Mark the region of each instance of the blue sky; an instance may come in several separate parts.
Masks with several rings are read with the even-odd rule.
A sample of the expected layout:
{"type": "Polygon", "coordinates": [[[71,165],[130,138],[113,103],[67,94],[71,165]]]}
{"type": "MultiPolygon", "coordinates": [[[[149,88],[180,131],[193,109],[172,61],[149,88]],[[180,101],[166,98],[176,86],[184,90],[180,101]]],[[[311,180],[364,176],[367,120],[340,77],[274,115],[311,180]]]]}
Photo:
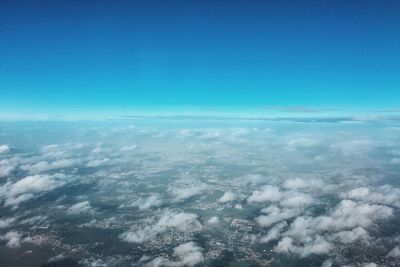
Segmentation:
{"type": "Polygon", "coordinates": [[[0,112],[43,112],[51,110],[66,112],[70,109],[121,109],[170,106],[222,107],[299,106],[370,108],[394,108],[400,105],[400,1],[196,1],[192,0],[172,1],[15,1],[1,0],[0,5],[0,112]]]}

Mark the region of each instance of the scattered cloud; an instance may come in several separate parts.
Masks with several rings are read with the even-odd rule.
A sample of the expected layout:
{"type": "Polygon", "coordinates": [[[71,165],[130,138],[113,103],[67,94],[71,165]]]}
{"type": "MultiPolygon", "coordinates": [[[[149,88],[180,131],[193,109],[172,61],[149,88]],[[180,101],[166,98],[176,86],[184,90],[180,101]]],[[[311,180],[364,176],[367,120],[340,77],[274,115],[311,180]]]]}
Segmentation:
{"type": "Polygon", "coordinates": [[[14,171],[17,167],[19,158],[15,157],[14,158],[8,159],[4,159],[0,160],[0,178],[9,176],[13,170],[14,171]]]}
{"type": "Polygon", "coordinates": [[[398,246],[394,247],[387,255],[387,257],[396,258],[400,258],[400,247],[398,246]]]}
{"type": "Polygon", "coordinates": [[[169,188],[170,192],[174,195],[175,199],[174,200],[178,202],[186,200],[195,196],[201,194],[208,188],[206,184],[200,183],[201,184],[196,184],[186,185],[177,187],[175,186],[169,188]]]}
{"type": "Polygon", "coordinates": [[[208,221],[207,219],[207,222],[209,225],[214,225],[219,223],[220,221],[218,217],[214,216],[215,217],[211,217],[208,221]]]}
{"type": "Polygon", "coordinates": [[[11,227],[16,220],[18,218],[14,217],[8,217],[10,218],[0,219],[0,229],[2,229],[6,228],[11,227]]]}
{"type": "Polygon", "coordinates": [[[22,165],[20,168],[23,170],[28,171],[32,173],[42,173],[50,170],[54,170],[66,168],[70,167],[76,164],[78,160],[74,159],[60,159],[52,162],[42,161],[34,164],[30,164],[22,165]]]}
{"type": "Polygon", "coordinates": [[[0,236],[0,239],[7,241],[6,246],[10,248],[15,248],[20,247],[21,240],[22,234],[16,231],[10,231],[8,232],[2,236],[0,236]]]}
{"type": "Polygon", "coordinates": [[[67,214],[72,215],[78,215],[91,212],[93,210],[92,206],[91,206],[89,201],[84,201],[77,203],[72,206],[67,210],[67,214]]]}
{"type": "Polygon", "coordinates": [[[105,158],[101,159],[94,159],[87,162],[86,167],[98,167],[108,163],[111,160],[108,158],[105,158]]]}
{"type": "Polygon", "coordinates": [[[230,192],[225,192],[224,195],[219,198],[218,202],[223,203],[230,202],[236,199],[236,195],[234,193],[230,192]]]}
{"type": "Polygon", "coordinates": [[[298,137],[300,138],[295,138],[287,141],[287,147],[290,149],[309,148],[314,146],[318,144],[320,142],[314,139],[303,137],[298,137]]]}
{"type": "Polygon", "coordinates": [[[194,266],[204,261],[203,249],[193,242],[189,242],[180,245],[174,248],[173,254],[177,260],[171,260],[168,258],[162,257],[158,257],[146,265],[148,266],[156,267],[161,266],[172,266],[176,267],[183,266],[194,266]]]}
{"type": "Polygon", "coordinates": [[[300,192],[292,191],[281,191],[279,187],[269,185],[265,185],[259,190],[255,190],[249,198],[247,199],[248,203],[253,203],[274,202],[278,202],[281,206],[293,208],[300,207],[304,207],[309,205],[313,202],[313,198],[306,194],[300,192]]]}
{"type": "Polygon", "coordinates": [[[55,174],[53,175],[40,175],[28,176],[14,183],[8,182],[0,187],[0,199],[3,199],[4,203],[4,206],[10,206],[16,209],[20,203],[24,202],[37,197],[56,188],[63,186],[64,184],[65,175],[61,174],[55,174]]]}
{"type": "Polygon", "coordinates": [[[393,206],[400,207],[400,189],[393,187],[390,185],[384,185],[382,186],[373,188],[373,189],[366,187],[361,187],[353,189],[344,194],[345,197],[350,199],[363,201],[370,203],[390,205],[393,206]]]}
{"type": "Polygon", "coordinates": [[[171,229],[183,232],[191,231],[197,229],[202,226],[197,219],[197,215],[192,213],[178,212],[172,211],[168,209],[163,211],[158,220],[154,225],[149,225],[134,227],[128,231],[125,232],[120,235],[121,239],[127,242],[136,243],[141,243],[150,239],[155,238],[159,234],[171,229]]]}
{"type": "Polygon", "coordinates": [[[255,218],[255,221],[260,225],[264,227],[268,227],[278,222],[292,218],[298,216],[302,211],[303,210],[285,208],[281,209],[275,206],[271,206],[267,208],[265,208],[261,211],[267,215],[261,215],[255,218]]]}
{"type": "Polygon", "coordinates": [[[279,223],[277,224],[268,231],[268,233],[260,238],[260,243],[267,243],[271,241],[279,239],[282,231],[287,225],[286,221],[282,223],[279,223]]]}
{"type": "Polygon", "coordinates": [[[153,195],[146,198],[141,198],[135,201],[134,201],[132,205],[139,208],[139,210],[147,210],[153,207],[157,207],[161,205],[162,203],[158,196],[154,195],[153,195]]]}
{"type": "Polygon", "coordinates": [[[10,147],[8,145],[4,144],[5,145],[0,145],[0,154],[8,153],[10,151],[10,147]]]}

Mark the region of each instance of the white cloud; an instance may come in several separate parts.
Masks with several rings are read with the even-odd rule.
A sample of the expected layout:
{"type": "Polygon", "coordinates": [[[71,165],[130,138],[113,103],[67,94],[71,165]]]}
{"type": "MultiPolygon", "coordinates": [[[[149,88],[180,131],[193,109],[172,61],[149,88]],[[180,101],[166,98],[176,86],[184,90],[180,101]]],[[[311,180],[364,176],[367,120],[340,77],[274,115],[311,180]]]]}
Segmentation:
{"type": "Polygon", "coordinates": [[[274,250],[279,253],[296,253],[302,257],[306,257],[312,254],[320,255],[327,254],[333,249],[333,245],[328,242],[321,236],[317,236],[316,238],[307,243],[303,246],[298,246],[294,245],[294,240],[289,237],[284,237],[277,245],[274,250]]]}
{"type": "Polygon", "coordinates": [[[369,152],[370,150],[373,146],[374,145],[372,141],[367,139],[360,139],[358,140],[354,140],[342,142],[337,143],[330,146],[330,150],[333,152],[337,152],[343,154],[344,156],[359,155],[369,152]]]}
{"type": "Polygon", "coordinates": [[[281,209],[275,206],[271,206],[263,209],[262,212],[268,214],[266,215],[261,215],[255,218],[255,221],[260,225],[264,227],[268,227],[274,224],[283,220],[284,220],[298,216],[301,212],[301,210],[297,209],[291,209],[285,208],[281,209]]]}
{"type": "Polygon", "coordinates": [[[283,186],[287,189],[295,190],[298,189],[307,187],[307,183],[303,180],[298,178],[294,179],[289,179],[284,182],[283,186]]]}
{"type": "Polygon", "coordinates": [[[161,205],[162,203],[158,196],[154,195],[153,195],[146,198],[141,198],[135,201],[133,204],[134,207],[138,207],[140,211],[141,210],[147,210],[153,207],[157,207],[161,205]]]}
{"type": "Polygon", "coordinates": [[[8,217],[10,218],[0,219],[0,229],[4,228],[8,228],[8,227],[12,226],[12,225],[16,220],[18,218],[14,217],[8,217]]]}
{"type": "Polygon", "coordinates": [[[174,229],[183,232],[191,231],[197,229],[202,226],[197,219],[197,215],[192,213],[178,212],[171,211],[167,209],[161,215],[158,220],[156,224],[152,225],[145,226],[135,227],[130,230],[125,232],[120,235],[120,238],[125,241],[133,243],[141,243],[148,240],[156,237],[160,233],[162,233],[170,229],[174,229]]]}
{"type": "Polygon", "coordinates": [[[353,229],[357,227],[361,227],[365,228],[371,225],[374,221],[391,217],[393,212],[391,208],[379,205],[372,205],[354,202],[350,200],[343,200],[338,205],[334,211],[328,216],[325,215],[317,217],[297,217],[291,225],[289,229],[286,233],[287,235],[305,240],[319,232],[332,231],[332,232],[345,230],[348,229],[353,229]]]}
{"type": "Polygon", "coordinates": [[[7,153],[10,151],[10,147],[8,145],[4,144],[5,145],[0,145],[0,154],[7,153]]]}
{"type": "Polygon", "coordinates": [[[312,204],[313,200],[313,198],[308,195],[302,193],[291,191],[287,192],[286,192],[282,200],[280,201],[280,205],[287,207],[295,208],[298,207],[304,207],[309,205],[312,204]]]}
{"type": "Polygon", "coordinates": [[[13,157],[15,158],[7,159],[0,160],[0,178],[8,176],[12,171],[16,169],[17,165],[18,159],[17,157],[13,157]]]}
{"type": "Polygon", "coordinates": [[[204,184],[191,184],[193,185],[189,185],[177,187],[170,187],[170,190],[175,197],[174,201],[182,201],[203,193],[207,188],[208,187],[204,184]]]}
{"type": "Polygon", "coordinates": [[[267,243],[273,240],[275,240],[279,239],[281,231],[287,226],[287,223],[285,222],[277,224],[275,226],[270,229],[266,235],[260,238],[260,243],[267,243]]]}
{"type": "Polygon", "coordinates": [[[364,267],[378,267],[378,265],[372,262],[364,264],[364,267]]]}
{"type": "Polygon", "coordinates": [[[400,258],[400,247],[398,246],[394,247],[387,255],[387,257],[398,258],[400,258]]]}
{"type": "MultiPolygon", "coordinates": [[[[333,264],[331,260],[329,259],[328,259],[324,261],[321,267],[331,267],[333,264]]],[[[346,266],[341,266],[344,267],[346,266]]]]}
{"type": "MultiPolygon", "coordinates": [[[[325,254],[330,252],[334,248],[331,242],[350,243],[360,239],[368,240],[369,236],[365,228],[369,226],[378,220],[391,217],[393,212],[392,208],[385,206],[360,203],[349,200],[342,200],[329,215],[323,215],[316,217],[297,217],[290,225],[287,231],[280,234],[283,237],[274,250],[280,253],[295,253],[303,257],[313,254],[325,254]]],[[[277,209],[276,214],[281,215],[277,209]]],[[[275,236],[279,235],[275,232],[275,236]]]]}
{"type": "Polygon", "coordinates": [[[20,245],[22,234],[16,231],[9,231],[11,232],[7,232],[5,235],[1,236],[0,237],[3,240],[7,241],[6,246],[10,248],[16,248],[20,246],[20,245]]]}
{"type": "Polygon", "coordinates": [[[278,187],[274,186],[266,185],[261,188],[261,190],[257,190],[252,193],[252,195],[246,200],[250,203],[257,203],[269,201],[272,202],[276,202],[280,200],[282,198],[283,194],[278,187]]]}
{"type": "Polygon", "coordinates": [[[287,145],[289,149],[306,148],[308,148],[314,146],[318,144],[318,142],[317,140],[303,137],[298,138],[292,139],[287,142],[287,145]]]}
{"type": "Polygon", "coordinates": [[[362,239],[367,239],[368,237],[368,232],[363,228],[361,227],[357,227],[349,231],[342,231],[334,234],[334,238],[338,238],[341,243],[351,243],[357,240],[362,239]]]}
{"type": "Polygon", "coordinates": [[[105,164],[109,162],[111,160],[108,158],[104,158],[102,159],[97,159],[89,160],[91,161],[87,162],[86,167],[97,167],[105,164]]]}
{"type": "Polygon", "coordinates": [[[218,217],[214,216],[215,217],[212,217],[206,222],[211,225],[218,224],[220,222],[218,217]]]}
{"type": "Polygon", "coordinates": [[[400,158],[394,158],[389,162],[392,164],[400,164],[400,158]]]}
{"type": "Polygon", "coordinates": [[[288,237],[285,237],[281,239],[277,245],[274,250],[278,253],[290,253],[294,246],[293,244],[294,240],[292,238],[288,237]]]}
{"type": "Polygon", "coordinates": [[[58,187],[64,185],[63,177],[64,179],[66,175],[60,174],[55,174],[53,175],[40,175],[28,176],[14,183],[8,182],[0,187],[0,198],[3,198],[4,202],[4,206],[11,206],[16,209],[20,203],[37,197],[58,187]]]}
{"type": "Polygon", "coordinates": [[[371,205],[362,203],[358,203],[350,200],[342,200],[333,212],[330,217],[324,216],[319,217],[319,223],[318,228],[322,230],[326,229],[327,230],[331,229],[336,230],[352,228],[359,226],[366,227],[370,225],[375,221],[379,219],[385,219],[391,217],[393,213],[393,209],[389,207],[380,205],[371,205]]]}
{"type": "Polygon", "coordinates": [[[119,150],[122,151],[131,151],[136,149],[139,147],[136,145],[132,145],[128,146],[124,146],[119,150]]]}
{"type": "Polygon", "coordinates": [[[40,173],[45,172],[51,170],[61,169],[65,168],[70,167],[77,163],[77,160],[73,159],[60,159],[49,163],[50,162],[45,161],[42,161],[34,164],[30,164],[22,165],[20,168],[23,170],[28,171],[34,173],[40,173]]]}
{"type": "Polygon", "coordinates": [[[239,186],[254,186],[258,184],[264,183],[266,179],[262,175],[256,174],[248,174],[236,178],[233,182],[239,186]]]}
{"type": "Polygon", "coordinates": [[[91,206],[89,201],[83,201],[78,203],[77,203],[72,206],[67,210],[67,214],[72,215],[77,215],[90,212],[91,210],[92,212],[92,206],[91,206]]]}
{"type": "Polygon", "coordinates": [[[230,192],[225,192],[224,195],[219,198],[218,202],[223,203],[229,202],[234,200],[236,199],[236,195],[234,193],[230,192]]]}
{"type": "Polygon", "coordinates": [[[317,236],[312,242],[308,243],[303,247],[298,247],[297,250],[297,254],[298,253],[303,257],[305,257],[311,254],[313,254],[320,255],[327,254],[333,249],[333,245],[326,241],[323,237],[319,236],[317,236]]]}
{"type": "Polygon", "coordinates": [[[154,267],[163,266],[179,267],[182,266],[194,266],[204,261],[203,249],[193,242],[188,242],[178,246],[174,248],[173,254],[177,259],[176,261],[168,259],[169,258],[159,257],[145,265],[154,267]]]}
{"type": "Polygon", "coordinates": [[[393,187],[389,185],[385,185],[372,189],[365,187],[361,187],[353,189],[343,195],[348,198],[356,200],[361,200],[370,203],[382,204],[395,206],[400,208],[400,189],[393,187]]]}
{"type": "Polygon", "coordinates": [[[309,205],[313,203],[313,198],[306,194],[294,191],[280,191],[279,187],[267,185],[258,190],[254,191],[251,196],[247,199],[248,203],[274,202],[279,202],[281,206],[293,208],[300,207],[304,207],[309,205]]]}
{"type": "Polygon", "coordinates": [[[178,246],[178,247],[174,248],[174,255],[176,255],[179,259],[181,265],[186,266],[193,266],[204,261],[204,257],[202,253],[202,249],[193,242],[189,242],[184,244],[178,246]]]}

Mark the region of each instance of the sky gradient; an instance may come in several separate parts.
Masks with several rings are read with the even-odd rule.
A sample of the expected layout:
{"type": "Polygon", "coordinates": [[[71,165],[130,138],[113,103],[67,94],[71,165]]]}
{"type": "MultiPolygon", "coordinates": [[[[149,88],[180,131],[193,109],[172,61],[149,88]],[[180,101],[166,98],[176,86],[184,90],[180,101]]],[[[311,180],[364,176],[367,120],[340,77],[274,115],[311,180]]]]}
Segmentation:
{"type": "Polygon", "coordinates": [[[110,109],[161,106],[231,107],[238,106],[256,107],[261,106],[300,106],[374,108],[394,108],[400,105],[400,1],[134,1],[15,1],[1,0],[0,5],[0,112],[45,112],[52,109],[67,113],[69,109],[110,109]]]}

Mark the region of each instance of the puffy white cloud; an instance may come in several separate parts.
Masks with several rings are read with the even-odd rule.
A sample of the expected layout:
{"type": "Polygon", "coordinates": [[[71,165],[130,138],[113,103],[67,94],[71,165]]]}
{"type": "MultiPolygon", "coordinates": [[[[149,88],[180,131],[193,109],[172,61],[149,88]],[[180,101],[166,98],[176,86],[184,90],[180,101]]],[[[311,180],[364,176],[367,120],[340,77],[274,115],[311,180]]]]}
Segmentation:
{"type": "Polygon", "coordinates": [[[153,207],[157,207],[161,205],[162,203],[158,196],[154,195],[153,195],[146,198],[141,198],[135,201],[133,204],[134,207],[138,207],[140,211],[141,210],[147,210],[153,207]]]}
{"type": "Polygon", "coordinates": [[[330,150],[333,152],[340,153],[344,155],[345,156],[358,155],[366,153],[372,148],[374,144],[371,140],[365,139],[361,139],[357,140],[354,140],[342,142],[337,143],[330,146],[330,150]]]}
{"type": "Polygon", "coordinates": [[[359,226],[366,227],[370,225],[375,221],[379,219],[386,219],[392,216],[393,212],[393,209],[389,207],[380,205],[371,205],[362,203],[358,203],[350,200],[342,200],[330,216],[323,216],[319,217],[317,228],[323,230],[336,230],[352,228],[359,226]]]}
{"type": "Polygon", "coordinates": [[[393,187],[389,185],[385,185],[372,189],[365,187],[361,187],[353,189],[343,195],[349,199],[360,200],[370,203],[382,204],[395,206],[400,208],[400,189],[393,187]]]}
{"type": "Polygon", "coordinates": [[[400,258],[400,247],[398,246],[395,247],[388,253],[386,257],[399,258],[400,258]]]}
{"type": "Polygon", "coordinates": [[[303,180],[298,178],[294,179],[289,179],[284,182],[283,186],[287,189],[295,190],[298,189],[307,187],[307,183],[303,180]]]}
{"type": "Polygon", "coordinates": [[[12,225],[16,220],[18,218],[14,217],[8,217],[10,218],[0,219],[0,229],[4,228],[8,228],[8,227],[12,226],[12,225]]]}
{"type": "MultiPolygon", "coordinates": [[[[323,262],[321,267],[331,267],[333,265],[332,260],[328,259],[323,262]]],[[[344,267],[346,266],[341,266],[344,267]]]]}
{"type": "MultiPolygon", "coordinates": [[[[313,217],[297,217],[290,225],[287,231],[279,234],[283,236],[274,251],[281,253],[295,253],[303,257],[313,254],[325,254],[330,252],[333,248],[332,242],[351,243],[359,239],[368,240],[369,236],[365,228],[369,226],[377,220],[384,219],[391,217],[393,212],[392,208],[380,205],[360,203],[349,200],[342,200],[330,214],[313,217]]],[[[270,233],[274,237],[278,235],[277,231],[270,233]]]]}
{"type": "Polygon", "coordinates": [[[178,212],[173,211],[166,209],[162,214],[158,220],[156,224],[142,227],[134,228],[121,234],[120,237],[122,240],[133,243],[141,243],[148,240],[156,237],[160,233],[162,233],[170,229],[174,229],[179,231],[184,232],[190,231],[198,229],[201,225],[197,219],[197,215],[192,213],[178,212]]]}
{"type": "Polygon", "coordinates": [[[333,245],[325,240],[322,236],[317,236],[316,238],[307,243],[303,246],[298,246],[294,245],[294,240],[289,237],[284,237],[277,245],[274,250],[279,253],[296,253],[302,257],[306,257],[312,254],[320,255],[327,254],[333,249],[333,245]]]}
{"type": "Polygon", "coordinates": [[[283,198],[280,202],[280,205],[287,207],[295,208],[296,207],[304,207],[309,205],[312,204],[313,200],[313,198],[308,195],[302,193],[291,191],[290,191],[286,193],[285,194],[283,198]]]}
{"type": "Polygon", "coordinates": [[[362,239],[366,239],[370,236],[368,236],[368,232],[363,228],[361,227],[357,227],[349,231],[342,231],[334,234],[334,238],[338,238],[341,243],[351,243],[357,240],[362,239]]]}
{"type": "Polygon", "coordinates": [[[230,192],[225,192],[224,195],[219,198],[218,202],[223,203],[229,202],[234,200],[236,199],[236,195],[234,193],[230,192]]]}
{"type": "Polygon", "coordinates": [[[175,267],[184,266],[194,266],[204,261],[203,249],[193,242],[188,242],[178,246],[174,248],[174,252],[173,254],[177,259],[176,261],[168,259],[163,257],[158,257],[146,265],[148,266],[152,266],[156,267],[161,266],[171,266],[175,267]]]}
{"type": "Polygon", "coordinates": [[[298,137],[300,138],[295,138],[288,141],[287,140],[287,145],[289,149],[306,148],[308,148],[316,145],[320,142],[314,139],[302,137],[298,137]]]}
{"type": "Polygon", "coordinates": [[[207,223],[211,225],[218,224],[220,221],[218,217],[214,216],[215,217],[211,217],[208,221],[207,219],[207,223]]]}
{"type": "Polygon", "coordinates": [[[400,158],[395,158],[391,159],[390,163],[393,164],[400,164],[400,158]]]}
{"type": "Polygon", "coordinates": [[[262,212],[268,215],[261,215],[255,218],[256,222],[262,226],[264,227],[268,227],[274,224],[283,220],[284,220],[298,216],[301,212],[301,210],[297,209],[291,209],[285,208],[281,209],[275,206],[271,206],[267,208],[263,208],[262,212]]]}
{"type": "Polygon", "coordinates": [[[108,158],[104,158],[102,159],[94,159],[87,162],[86,167],[98,167],[105,164],[109,162],[111,160],[108,158]]]}
{"type": "Polygon", "coordinates": [[[297,252],[298,253],[303,257],[305,257],[311,254],[321,255],[329,253],[333,248],[333,245],[320,236],[317,236],[314,240],[308,243],[303,247],[298,247],[296,248],[297,252]]]}
{"type": "Polygon", "coordinates": [[[123,152],[127,151],[131,151],[136,149],[139,147],[136,145],[130,145],[128,146],[124,146],[119,150],[121,151],[125,151],[123,152]]]}
{"type": "Polygon", "coordinates": [[[313,203],[313,198],[306,194],[294,191],[280,191],[279,187],[267,185],[258,190],[254,191],[251,196],[247,199],[248,203],[274,202],[279,202],[281,206],[293,208],[300,207],[304,207],[309,205],[313,203]]]}
{"type": "Polygon", "coordinates": [[[280,200],[283,196],[283,194],[278,187],[274,186],[273,186],[268,185],[264,186],[259,190],[254,191],[250,197],[246,200],[250,203],[257,203],[269,201],[272,202],[276,202],[280,200]]]}
{"type": "Polygon", "coordinates": [[[202,184],[194,184],[183,186],[175,187],[170,187],[171,194],[172,193],[175,197],[174,201],[183,201],[190,198],[200,194],[202,193],[208,188],[207,185],[200,183],[202,184]]]}
{"type": "Polygon", "coordinates": [[[285,222],[277,224],[268,231],[268,233],[260,238],[260,243],[267,243],[273,240],[275,240],[279,239],[281,231],[288,225],[286,224],[288,223],[285,222]]]}
{"type": "Polygon", "coordinates": [[[364,267],[378,267],[378,265],[372,262],[368,263],[366,263],[365,262],[364,267]]]}
{"type": "Polygon", "coordinates": [[[275,248],[275,252],[280,253],[288,253],[292,251],[294,247],[293,242],[295,241],[291,238],[289,237],[285,237],[281,239],[275,248]]]}
{"type": "Polygon", "coordinates": [[[266,180],[266,178],[259,174],[248,174],[246,175],[245,175],[235,178],[234,183],[238,185],[239,186],[254,186],[265,182],[266,180]]]}
{"type": "Polygon", "coordinates": [[[91,206],[89,201],[84,201],[77,203],[73,205],[67,210],[67,214],[72,215],[77,215],[90,212],[92,211],[92,206],[91,206]]]}
{"type": "Polygon", "coordinates": [[[42,173],[51,170],[61,169],[73,166],[77,163],[77,159],[60,159],[52,162],[42,161],[34,164],[30,164],[22,165],[20,168],[27,171],[34,173],[42,173]]]}
{"type": "MultiPolygon", "coordinates": [[[[357,227],[362,227],[364,228],[370,226],[374,221],[391,217],[393,212],[391,208],[379,205],[372,205],[354,202],[350,200],[343,200],[338,205],[334,211],[328,216],[325,215],[316,217],[297,217],[291,225],[286,234],[290,236],[306,240],[315,233],[320,232],[330,231],[334,232],[349,229],[353,229],[357,227]]],[[[358,229],[358,233],[362,232],[362,230],[358,229]]]]}
{"type": "Polygon", "coordinates": [[[10,151],[10,147],[6,144],[2,145],[0,145],[0,154],[7,153],[10,151]]]}
{"type": "Polygon", "coordinates": [[[59,261],[64,259],[67,257],[62,253],[60,254],[59,254],[50,258],[49,258],[48,262],[50,263],[59,261]]]}
{"type": "Polygon", "coordinates": [[[20,246],[22,234],[16,231],[9,231],[11,232],[7,232],[5,235],[1,236],[0,237],[3,240],[7,241],[6,246],[12,248],[16,248],[20,246]]]}
{"type": "Polygon", "coordinates": [[[8,176],[12,171],[16,169],[18,160],[18,158],[14,157],[15,158],[7,159],[0,160],[0,178],[8,176]]]}
{"type": "Polygon", "coordinates": [[[179,259],[181,265],[186,266],[193,266],[204,261],[204,257],[202,253],[202,248],[198,246],[193,242],[189,242],[184,244],[178,246],[178,247],[174,248],[174,253],[179,259]]]}
{"type": "Polygon", "coordinates": [[[62,174],[55,174],[53,175],[40,175],[28,176],[14,183],[8,182],[0,187],[0,196],[4,201],[4,206],[11,206],[16,209],[20,203],[37,197],[41,195],[54,189],[64,185],[66,183],[62,180],[66,177],[62,174]]]}

